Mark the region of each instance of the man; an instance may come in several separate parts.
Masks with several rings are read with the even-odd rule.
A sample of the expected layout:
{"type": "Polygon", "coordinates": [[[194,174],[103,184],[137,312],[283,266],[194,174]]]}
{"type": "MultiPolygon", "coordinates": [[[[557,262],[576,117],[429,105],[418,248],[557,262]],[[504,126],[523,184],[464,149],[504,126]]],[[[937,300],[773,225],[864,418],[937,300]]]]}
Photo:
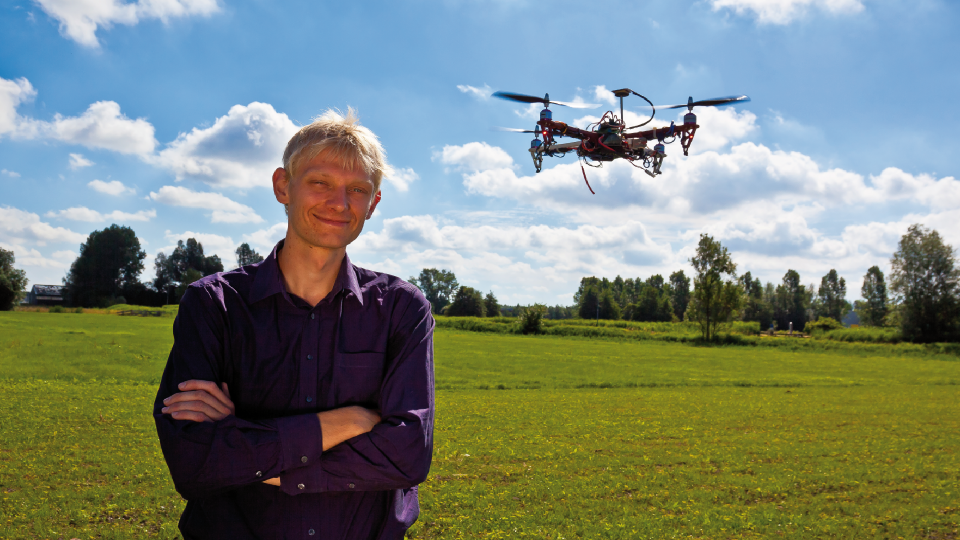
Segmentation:
{"type": "Polygon", "coordinates": [[[358,237],[380,200],[379,182],[389,170],[377,136],[358,124],[351,109],[345,117],[331,111],[299,131],[288,143],[281,167],[272,174],[275,197],[288,209],[287,235],[263,262],[197,280],[184,294],[174,326],[174,343],[155,402],[154,415],[162,449],[177,489],[187,502],[179,527],[185,539],[400,539],[419,515],[417,485],[425,479],[431,462],[434,409],[432,339],[434,324],[428,302],[415,287],[395,277],[353,266],[344,248],[358,237]]]}

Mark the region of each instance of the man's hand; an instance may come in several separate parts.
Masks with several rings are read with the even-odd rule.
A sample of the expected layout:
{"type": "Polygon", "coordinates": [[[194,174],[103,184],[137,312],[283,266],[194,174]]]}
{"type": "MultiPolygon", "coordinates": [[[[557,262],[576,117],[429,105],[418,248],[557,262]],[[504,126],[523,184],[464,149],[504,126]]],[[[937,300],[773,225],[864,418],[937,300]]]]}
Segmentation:
{"type": "Polygon", "coordinates": [[[229,390],[226,383],[222,383],[222,388],[209,381],[190,380],[180,383],[178,387],[181,391],[165,399],[161,413],[170,414],[173,419],[200,422],[211,422],[220,420],[235,413],[235,407],[230,398],[229,390]]]}
{"type": "Polygon", "coordinates": [[[371,431],[381,420],[380,415],[375,411],[358,406],[348,406],[342,408],[321,412],[317,414],[320,421],[323,441],[323,450],[325,451],[349,439],[371,431]]]}

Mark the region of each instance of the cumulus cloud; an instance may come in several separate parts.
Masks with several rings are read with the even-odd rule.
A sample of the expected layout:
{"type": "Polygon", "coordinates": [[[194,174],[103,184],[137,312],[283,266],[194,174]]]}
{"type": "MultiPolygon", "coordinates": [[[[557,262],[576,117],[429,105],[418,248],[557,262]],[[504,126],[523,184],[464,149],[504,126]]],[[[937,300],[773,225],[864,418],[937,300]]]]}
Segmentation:
{"type": "Polygon", "coordinates": [[[864,6],[860,0],[710,0],[714,11],[729,9],[740,15],[750,14],[754,15],[760,24],[774,24],[785,25],[802,16],[811,8],[816,8],[834,14],[847,14],[858,13],[864,10],[864,6]]]}
{"type": "Polygon", "coordinates": [[[73,117],[56,114],[51,122],[22,116],[17,113],[17,107],[35,96],[36,92],[26,79],[7,80],[0,77],[0,135],[6,134],[17,139],[49,139],[96,149],[105,149],[125,154],[135,154],[144,155],[152,153],[157,143],[154,137],[154,126],[144,119],[130,119],[122,113],[118,103],[111,101],[102,101],[91,104],[83,114],[73,117]]]}
{"type": "Polygon", "coordinates": [[[265,252],[270,251],[279,241],[285,237],[287,229],[287,222],[279,222],[268,228],[259,230],[253,233],[243,235],[243,240],[249,244],[265,256],[265,252]]]}
{"type": "Polygon", "coordinates": [[[82,243],[86,240],[86,236],[61,227],[55,227],[40,220],[40,216],[34,213],[24,211],[8,206],[0,207],[0,237],[10,244],[45,246],[49,243],[68,243],[77,244],[82,243]]]}
{"type": "Polygon", "coordinates": [[[11,178],[18,178],[21,176],[19,173],[5,169],[1,169],[3,170],[0,170],[0,174],[7,176],[11,178]]]}
{"type": "Polygon", "coordinates": [[[111,221],[117,223],[136,221],[141,222],[146,222],[156,217],[156,211],[152,209],[131,213],[123,212],[118,210],[105,214],[81,206],[67,209],[56,212],[51,211],[46,214],[46,217],[87,222],[102,222],[111,221]]]}
{"type": "Polygon", "coordinates": [[[85,158],[82,154],[74,153],[70,153],[70,163],[69,165],[71,169],[76,170],[82,168],[91,166],[95,164],[95,163],[85,158]]]}
{"type": "Polygon", "coordinates": [[[264,220],[249,206],[239,203],[219,193],[205,192],[197,192],[181,186],[163,186],[158,191],[149,193],[149,199],[165,204],[183,207],[211,210],[210,218],[213,223],[260,223],[264,220]]]}
{"type": "Polygon", "coordinates": [[[488,85],[484,84],[483,87],[477,87],[466,85],[457,85],[458,90],[479,100],[486,100],[490,98],[494,90],[488,85]]]}
{"type": "Polygon", "coordinates": [[[385,177],[386,182],[391,185],[399,191],[404,192],[408,191],[410,184],[420,178],[418,174],[411,168],[403,168],[401,169],[396,169],[392,175],[385,177]]]}
{"type": "Polygon", "coordinates": [[[177,240],[181,240],[185,241],[190,238],[196,239],[203,247],[204,255],[207,256],[215,255],[219,256],[224,263],[225,268],[230,268],[235,256],[236,249],[239,245],[231,237],[207,233],[194,232],[189,230],[181,233],[173,233],[167,229],[164,235],[165,239],[171,244],[158,250],[169,255],[176,247],[177,240]]]}
{"type": "Polygon", "coordinates": [[[188,133],[181,135],[149,161],[174,172],[177,180],[190,179],[202,181],[215,186],[226,186],[244,189],[255,187],[270,187],[273,170],[281,165],[280,158],[289,139],[299,128],[285,114],[279,113],[269,104],[254,102],[246,106],[234,105],[225,116],[218,118],[212,127],[203,129],[195,128],[188,133]]]}
{"type": "Polygon", "coordinates": [[[18,106],[23,103],[32,101],[37,92],[26,78],[20,78],[13,80],[8,80],[0,77],[0,135],[15,132],[22,120],[18,115],[16,111],[18,106]]]}
{"type": "Polygon", "coordinates": [[[61,35],[86,47],[97,48],[100,44],[96,34],[98,28],[109,28],[115,24],[134,25],[143,20],[158,19],[165,23],[174,18],[193,16],[208,16],[218,11],[219,7],[217,0],[141,0],[129,3],[118,0],[87,0],[80,2],[73,0],[34,0],[44,12],[59,22],[61,35]]]}
{"type": "Polygon", "coordinates": [[[114,196],[117,196],[129,193],[135,193],[135,189],[125,186],[121,181],[114,180],[107,182],[96,179],[86,184],[91,188],[98,192],[114,196]]]}
{"type": "Polygon", "coordinates": [[[433,159],[457,169],[479,171],[504,168],[509,169],[515,167],[512,157],[499,147],[491,146],[485,142],[472,142],[461,146],[451,145],[444,146],[442,150],[434,153],[433,159]]]}

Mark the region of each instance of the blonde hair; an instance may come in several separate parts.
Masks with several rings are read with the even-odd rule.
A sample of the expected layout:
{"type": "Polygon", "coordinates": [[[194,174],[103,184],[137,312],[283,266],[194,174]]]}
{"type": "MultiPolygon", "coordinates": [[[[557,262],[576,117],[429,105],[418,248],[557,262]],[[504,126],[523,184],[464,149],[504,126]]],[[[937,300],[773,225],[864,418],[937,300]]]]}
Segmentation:
{"type": "Polygon", "coordinates": [[[321,153],[325,153],[329,159],[350,171],[361,171],[370,176],[375,186],[375,192],[379,191],[382,178],[391,174],[392,170],[386,160],[386,154],[377,136],[369,129],[360,125],[358,116],[352,107],[348,107],[346,115],[335,109],[330,109],[313,119],[312,123],[302,127],[288,142],[283,155],[283,167],[291,177],[295,174],[295,168],[301,161],[312,159],[321,153]]]}

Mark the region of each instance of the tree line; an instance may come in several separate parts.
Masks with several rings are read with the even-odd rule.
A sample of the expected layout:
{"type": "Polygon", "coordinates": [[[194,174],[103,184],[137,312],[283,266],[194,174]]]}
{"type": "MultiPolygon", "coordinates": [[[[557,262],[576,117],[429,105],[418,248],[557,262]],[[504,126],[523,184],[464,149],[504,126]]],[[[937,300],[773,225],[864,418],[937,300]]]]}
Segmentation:
{"type": "MultiPolygon", "coordinates": [[[[159,306],[178,302],[189,284],[205,276],[224,271],[224,263],[217,254],[205,255],[202,243],[193,238],[181,239],[169,255],[159,251],[154,262],[155,275],[153,281],[141,282],[139,278],[143,271],[146,255],[135,232],[129,227],[114,224],[104,229],[92,232],[80,247],[80,252],[63,279],[64,302],[67,306],[90,307],[103,307],[123,303],[147,306],[159,306]]],[[[28,284],[24,271],[13,269],[14,252],[0,249],[0,309],[10,309],[23,298],[28,284]]],[[[238,267],[262,261],[263,257],[244,242],[235,250],[238,267]]]]}

